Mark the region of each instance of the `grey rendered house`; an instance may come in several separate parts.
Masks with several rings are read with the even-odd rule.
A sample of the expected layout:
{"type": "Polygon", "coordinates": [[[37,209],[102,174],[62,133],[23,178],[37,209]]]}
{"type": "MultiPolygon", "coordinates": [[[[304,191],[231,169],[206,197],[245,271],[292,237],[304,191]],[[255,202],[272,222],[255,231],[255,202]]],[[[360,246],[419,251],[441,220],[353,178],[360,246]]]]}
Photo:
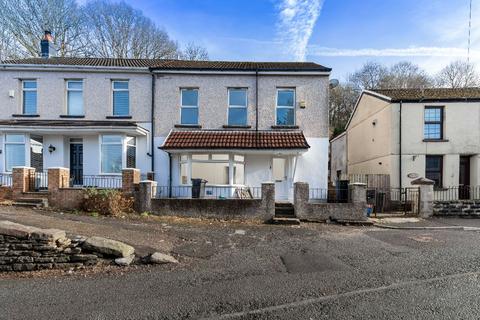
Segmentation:
{"type": "Polygon", "coordinates": [[[330,69],[314,63],[191,61],[144,59],[66,58],[53,57],[50,46],[44,46],[43,57],[5,61],[0,64],[0,102],[3,111],[0,118],[0,172],[9,173],[14,166],[34,166],[38,172],[51,167],[67,167],[75,184],[82,185],[86,176],[120,176],[121,169],[131,167],[140,169],[143,174],[153,171],[159,186],[190,186],[190,178],[205,178],[210,185],[233,187],[241,185],[260,186],[261,182],[275,180],[278,197],[284,199],[291,198],[293,181],[305,181],[318,188],[327,188],[328,140],[328,84],[330,69]]]}

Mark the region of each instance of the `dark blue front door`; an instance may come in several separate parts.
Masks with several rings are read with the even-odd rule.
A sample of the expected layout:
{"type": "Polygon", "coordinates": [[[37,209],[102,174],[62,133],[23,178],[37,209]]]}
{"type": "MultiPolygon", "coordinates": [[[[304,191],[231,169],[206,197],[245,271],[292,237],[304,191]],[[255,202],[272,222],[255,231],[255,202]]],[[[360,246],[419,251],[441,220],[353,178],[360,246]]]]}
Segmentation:
{"type": "Polygon", "coordinates": [[[73,185],[83,185],[83,144],[76,143],[74,144],[70,144],[70,177],[73,185]]]}

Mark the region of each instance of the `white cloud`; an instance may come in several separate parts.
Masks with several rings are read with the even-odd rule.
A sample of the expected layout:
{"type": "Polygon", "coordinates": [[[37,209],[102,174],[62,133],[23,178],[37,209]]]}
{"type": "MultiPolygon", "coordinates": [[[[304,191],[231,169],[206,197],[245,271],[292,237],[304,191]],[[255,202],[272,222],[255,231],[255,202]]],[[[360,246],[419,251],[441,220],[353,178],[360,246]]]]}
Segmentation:
{"type": "Polygon", "coordinates": [[[282,42],[289,54],[291,54],[296,61],[303,61],[305,60],[308,43],[321,10],[323,4],[323,0],[282,0],[282,1],[278,8],[279,10],[279,21],[277,25],[277,33],[278,41],[282,42]]]}

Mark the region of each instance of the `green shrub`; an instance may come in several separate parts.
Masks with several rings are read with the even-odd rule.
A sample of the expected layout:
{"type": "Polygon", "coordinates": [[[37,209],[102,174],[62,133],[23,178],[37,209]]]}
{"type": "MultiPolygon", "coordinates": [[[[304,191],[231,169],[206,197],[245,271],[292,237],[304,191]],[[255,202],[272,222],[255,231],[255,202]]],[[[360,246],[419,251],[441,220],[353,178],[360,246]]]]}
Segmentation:
{"type": "Polygon", "coordinates": [[[83,209],[88,212],[97,212],[102,215],[114,216],[118,216],[124,213],[131,212],[133,209],[133,198],[124,195],[120,190],[112,189],[106,189],[88,188],[85,192],[83,204],[83,209]]]}

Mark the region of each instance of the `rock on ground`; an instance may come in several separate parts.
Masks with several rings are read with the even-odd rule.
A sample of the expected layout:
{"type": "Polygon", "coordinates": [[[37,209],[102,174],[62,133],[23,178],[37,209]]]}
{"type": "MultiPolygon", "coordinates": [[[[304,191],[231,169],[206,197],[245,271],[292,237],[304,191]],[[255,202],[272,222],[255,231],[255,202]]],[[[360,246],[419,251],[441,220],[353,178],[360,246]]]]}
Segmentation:
{"type": "Polygon", "coordinates": [[[133,254],[127,257],[119,258],[118,258],[114,260],[117,265],[124,266],[129,266],[133,261],[135,257],[135,255],[133,254]]]}
{"type": "Polygon", "coordinates": [[[101,237],[94,236],[89,238],[83,243],[82,247],[86,250],[96,252],[107,255],[118,257],[128,257],[134,254],[135,249],[131,246],[126,244],[119,241],[109,239],[101,237]]]}
{"type": "Polygon", "coordinates": [[[173,263],[178,263],[178,260],[177,260],[172,256],[165,254],[157,252],[154,252],[149,258],[149,262],[152,263],[156,264],[173,263]]]}

